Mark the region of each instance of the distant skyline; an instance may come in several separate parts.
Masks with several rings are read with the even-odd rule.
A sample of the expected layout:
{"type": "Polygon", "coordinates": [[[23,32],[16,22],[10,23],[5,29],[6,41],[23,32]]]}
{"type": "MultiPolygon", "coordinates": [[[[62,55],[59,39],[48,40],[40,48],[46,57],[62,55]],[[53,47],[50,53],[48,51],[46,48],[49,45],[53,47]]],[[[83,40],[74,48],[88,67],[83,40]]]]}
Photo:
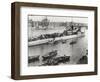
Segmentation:
{"type": "Polygon", "coordinates": [[[54,22],[71,22],[84,23],[88,23],[88,17],[80,17],[66,16],[49,16],[43,15],[45,16],[41,15],[36,15],[38,16],[34,15],[28,15],[28,19],[30,20],[31,19],[34,21],[40,21],[44,19],[45,18],[47,18],[49,21],[54,22]]]}

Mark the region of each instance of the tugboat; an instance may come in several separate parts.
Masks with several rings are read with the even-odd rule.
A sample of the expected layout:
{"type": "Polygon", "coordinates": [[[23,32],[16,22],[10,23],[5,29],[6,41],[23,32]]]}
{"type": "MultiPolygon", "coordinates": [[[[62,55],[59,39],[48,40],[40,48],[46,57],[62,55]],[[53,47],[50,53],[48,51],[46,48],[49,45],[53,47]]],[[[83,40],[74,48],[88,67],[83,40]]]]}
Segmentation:
{"type": "Polygon", "coordinates": [[[48,66],[53,65],[58,65],[62,63],[65,63],[70,61],[70,56],[64,56],[66,55],[58,57],[52,58],[47,60],[43,65],[50,65],[48,66]]]}
{"type": "Polygon", "coordinates": [[[77,43],[77,41],[74,41],[70,42],[70,45],[72,45],[77,43]]]}
{"type": "Polygon", "coordinates": [[[54,58],[57,54],[57,50],[54,50],[52,51],[47,54],[43,56],[42,55],[43,61],[45,61],[52,58],[53,56],[54,58]]]}

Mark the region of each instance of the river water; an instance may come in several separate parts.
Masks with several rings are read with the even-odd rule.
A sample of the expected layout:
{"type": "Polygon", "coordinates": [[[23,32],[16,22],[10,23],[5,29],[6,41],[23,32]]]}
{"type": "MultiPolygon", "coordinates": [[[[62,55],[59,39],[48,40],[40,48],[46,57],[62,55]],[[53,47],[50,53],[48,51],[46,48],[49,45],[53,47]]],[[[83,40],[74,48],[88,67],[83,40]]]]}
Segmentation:
{"type": "Polygon", "coordinates": [[[54,50],[57,50],[58,52],[58,56],[64,56],[62,55],[70,56],[70,61],[67,63],[65,64],[76,64],[80,58],[84,55],[86,55],[86,51],[88,48],[88,40],[87,42],[88,34],[88,30],[85,30],[85,36],[83,37],[75,38],[66,40],[66,43],[64,43],[60,42],[62,41],[58,42],[58,44],[46,44],[34,46],[29,46],[28,49],[28,56],[33,56],[40,55],[40,61],[35,63],[30,63],[27,65],[32,66],[37,66],[42,64],[43,63],[42,60],[42,56],[48,54],[46,53],[50,52],[54,50]],[[76,43],[71,45],[70,43],[73,41],[76,41],[76,43]]]}

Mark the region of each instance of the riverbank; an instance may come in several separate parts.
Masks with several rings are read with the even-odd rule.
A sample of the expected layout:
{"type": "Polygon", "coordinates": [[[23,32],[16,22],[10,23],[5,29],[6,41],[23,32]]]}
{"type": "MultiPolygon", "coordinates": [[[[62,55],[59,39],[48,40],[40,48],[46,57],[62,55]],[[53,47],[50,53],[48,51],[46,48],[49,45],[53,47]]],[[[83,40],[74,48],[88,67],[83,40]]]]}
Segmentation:
{"type": "Polygon", "coordinates": [[[72,35],[60,37],[58,37],[54,39],[52,38],[40,40],[28,42],[28,46],[40,45],[41,44],[48,43],[54,41],[65,40],[69,39],[76,38],[84,36],[84,34],[79,34],[81,35],[72,35]]]}

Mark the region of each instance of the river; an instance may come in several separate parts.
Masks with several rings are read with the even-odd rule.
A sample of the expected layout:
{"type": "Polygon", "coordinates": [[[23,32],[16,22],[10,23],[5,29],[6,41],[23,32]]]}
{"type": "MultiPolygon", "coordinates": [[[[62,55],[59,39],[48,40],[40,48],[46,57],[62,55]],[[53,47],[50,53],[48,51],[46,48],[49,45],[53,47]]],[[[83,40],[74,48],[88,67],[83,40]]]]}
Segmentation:
{"type": "Polygon", "coordinates": [[[34,63],[30,63],[27,65],[32,66],[37,66],[42,64],[43,63],[42,60],[42,56],[48,54],[46,53],[50,52],[54,50],[57,50],[58,52],[58,56],[64,56],[62,55],[70,56],[70,61],[67,63],[65,63],[69,65],[70,64],[76,64],[79,59],[84,55],[86,54],[86,50],[88,49],[88,40],[87,42],[88,34],[88,30],[85,30],[85,36],[83,37],[75,38],[66,40],[66,43],[62,43],[60,40],[58,44],[46,44],[33,46],[29,46],[28,49],[28,56],[33,56],[40,55],[40,57],[41,57],[39,62],[34,63]],[[75,44],[69,44],[73,41],[77,41],[76,42],[75,44]]]}

